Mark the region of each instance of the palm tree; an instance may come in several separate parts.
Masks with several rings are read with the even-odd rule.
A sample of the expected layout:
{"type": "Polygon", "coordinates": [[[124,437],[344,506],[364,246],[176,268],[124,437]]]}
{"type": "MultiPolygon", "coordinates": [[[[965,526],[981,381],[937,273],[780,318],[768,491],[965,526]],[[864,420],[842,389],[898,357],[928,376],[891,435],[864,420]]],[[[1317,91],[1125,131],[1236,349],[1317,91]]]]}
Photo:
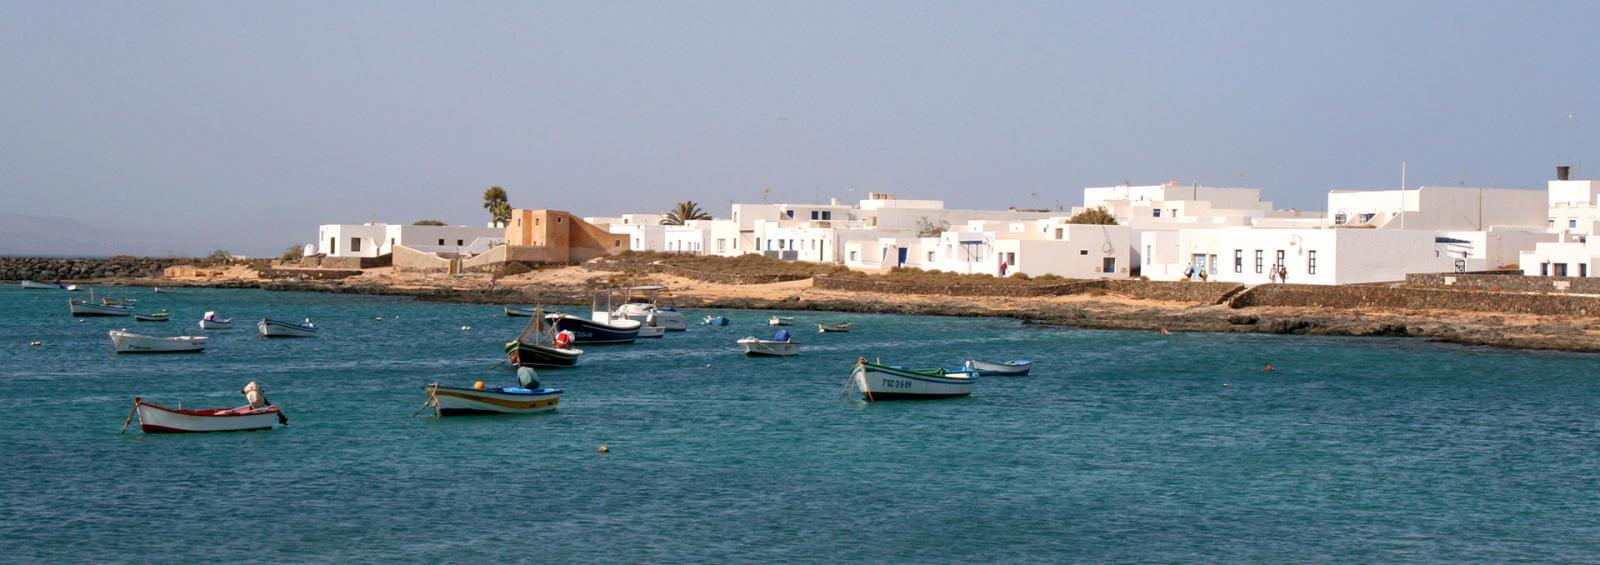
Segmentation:
{"type": "Polygon", "coordinates": [[[1117,225],[1115,217],[1110,211],[1103,207],[1098,207],[1085,210],[1076,214],[1069,219],[1067,223],[1078,224],[1117,225]]]}
{"type": "Polygon", "coordinates": [[[505,190],[499,186],[491,186],[483,193],[483,207],[491,213],[493,221],[500,226],[509,222],[511,214],[511,208],[508,202],[508,196],[505,190]]]}
{"type": "Polygon", "coordinates": [[[674,208],[666,213],[666,217],[661,222],[662,225],[683,225],[690,220],[708,220],[713,219],[711,215],[700,209],[697,203],[691,200],[677,203],[674,208]]]}

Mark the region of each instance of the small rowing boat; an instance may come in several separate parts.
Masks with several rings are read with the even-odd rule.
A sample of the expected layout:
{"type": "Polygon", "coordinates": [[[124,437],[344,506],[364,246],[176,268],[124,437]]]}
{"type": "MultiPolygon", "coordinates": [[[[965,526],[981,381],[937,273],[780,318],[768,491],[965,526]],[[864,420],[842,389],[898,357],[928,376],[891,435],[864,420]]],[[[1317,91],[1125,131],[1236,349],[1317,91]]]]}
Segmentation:
{"type": "Polygon", "coordinates": [[[914,370],[899,366],[892,366],[870,363],[864,357],[858,361],[852,373],[852,380],[867,401],[927,399],[944,398],[970,395],[972,383],[980,377],[976,373],[952,372],[941,369],[914,370]]]}
{"type": "Polygon", "coordinates": [[[1014,360],[1001,363],[994,363],[975,360],[966,360],[963,366],[966,371],[976,373],[981,376],[1024,376],[1029,374],[1032,362],[1027,360],[1014,360]]]}
{"type": "Polygon", "coordinates": [[[165,309],[154,312],[148,313],[134,313],[133,315],[136,321],[145,322],[165,322],[170,320],[170,313],[165,309]]]}
{"type": "Polygon", "coordinates": [[[531,317],[535,315],[535,309],[505,305],[503,308],[504,314],[509,317],[531,317]]]}
{"type": "Polygon", "coordinates": [[[23,280],[19,282],[22,289],[31,290],[58,290],[63,288],[59,283],[42,283],[30,280],[23,280]]]}
{"type": "Polygon", "coordinates": [[[849,332],[851,328],[851,323],[845,323],[833,324],[825,323],[818,323],[818,333],[842,333],[849,332]]]}
{"type": "Polygon", "coordinates": [[[764,340],[753,337],[747,337],[736,341],[748,356],[793,356],[799,354],[799,344],[795,343],[787,330],[778,330],[771,340],[764,340]]]}
{"type": "Polygon", "coordinates": [[[487,387],[480,380],[471,387],[451,387],[434,383],[422,386],[429,396],[423,407],[434,407],[435,417],[462,415],[511,414],[528,414],[555,410],[559,402],[562,390],[541,387],[533,368],[523,367],[518,369],[519,387],[487,387]]]}
{"type": "Polygon", "coordinates": [[[729,326],[729,319],[723,316],[716,316],[706,315],[702,321],[702,325],[707,326],[729,326]]]}
{"type": "Polygon", "coordinates": [[[257,325],[258,333],[261,337],[313,337],[317,335],[318,328],[308,319],[299,324],[263,318],[257,325]]]}
{"type": "Polygon", "coordinates": [[[795,318],[791,316],[787,317],[774,315],[769,320],[769,326],[789,326],[794,324],[795,318]]]}
{"type": "Polygon", "coordinates": [[[134,415],[138,415],[141,431],[148,433],[188,433],[269,430],[280,424],[286,425],[288,421],[279,407],[270,404],[260,392],[259,386],[252,382],[244,391],[252,403],[234,408],[211,408],[187,410],[162,406],[147,402],[136,396],[133,411],[123,425],[124,431],[134,415]]]}
{"type": "Polygon", "coordinates": [[[201,336],[156,337],[133,333],[125,330],[112,330],[108,332],[117,353],[165,353],[198,352],[203,351],[208,338],[201,336]]]}
{"type": "Polygon", "coordinates": [[[69,307],[71,315],[79,317],[96,316],[129,316],[133,314],[133,306],[111,306],[95,303],[89,300],[69,299],[69,307]]]}
{"type": "Polygon", "coordinates": [[[231,328],[231,324],[232,318],[220,318],[212,311],[207,311],[199,322],[199,327],[204,330],[211,330],[231,328]]]}

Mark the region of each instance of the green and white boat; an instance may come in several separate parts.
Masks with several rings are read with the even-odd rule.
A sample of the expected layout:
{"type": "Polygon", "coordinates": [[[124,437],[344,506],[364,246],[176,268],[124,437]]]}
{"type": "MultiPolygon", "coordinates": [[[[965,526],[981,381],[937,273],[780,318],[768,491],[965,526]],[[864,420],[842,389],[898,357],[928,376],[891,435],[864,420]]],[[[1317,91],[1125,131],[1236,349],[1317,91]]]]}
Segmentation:
{"type": "Polygon", "coordinates": [[[975,372],[961,372],[942,369],[917,369],[872,363],[861,357],[853,370],[852,379],[867,401],[928,399],[970,396],[972,383],[980,377],[975,372]]]}

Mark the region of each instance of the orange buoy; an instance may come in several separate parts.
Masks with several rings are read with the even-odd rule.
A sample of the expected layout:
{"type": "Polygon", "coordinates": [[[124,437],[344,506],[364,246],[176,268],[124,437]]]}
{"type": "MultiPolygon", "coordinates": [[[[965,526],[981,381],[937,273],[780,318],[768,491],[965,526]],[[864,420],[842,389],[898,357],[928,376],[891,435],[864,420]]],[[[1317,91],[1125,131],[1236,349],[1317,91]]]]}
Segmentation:
{"type": "Polygon", "coordinates": [[[1272,372],[1273,370],[1273,366],[1271,363],[1267,363],[1265,367],[1265,372],[1272,372]]]}
{"type": "Polygon", "coordinates": [[[481,381],[475,381],[473,388],[479,390],[483,389],[485,386],[485,382],[481,381]]]}

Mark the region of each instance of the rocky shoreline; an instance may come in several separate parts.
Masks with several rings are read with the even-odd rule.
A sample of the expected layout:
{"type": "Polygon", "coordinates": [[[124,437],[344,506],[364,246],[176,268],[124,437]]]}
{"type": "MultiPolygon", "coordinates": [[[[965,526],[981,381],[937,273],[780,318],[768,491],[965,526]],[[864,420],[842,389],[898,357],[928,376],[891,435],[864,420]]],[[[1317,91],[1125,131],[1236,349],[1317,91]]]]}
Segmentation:
{"type": "MultiPolygon", "coordinates": [[[[680,293],[674,296],[674,303],[681,307],[956,316],[961,317],[989,316],[1014,318],[1025,324],[1053,327],[1141,331],[1244,333],[1365,337],[1407,337],[1447,343],[1515,349],[1600,353],[1600,322],[1584,318],[1539,319],[1535,321],[1508,314],[1383,311],[1317,308],[1265,307],[1231,308],[1221,305],[1201,305],[1148,301],[1120,301],[1089,298],[1073,301],[1024,300],[1001,303],[944,296],[939,300],[912,301],[896,295],[864,292],[828,292],[768,298],[744,296],[702,296],[680,293]]],[[[366,281],[254,281],[248,280],[182,281],[154,278],[127,278],[102,282],[138,286],[235,288],[413,297],[420,300],[457,303],[587,305],[592,286],[532,285],[491,289],[477,285],[406,286],[366,281]]]]}
{"type": "Polygon", "coordinates": [[[12,281],[31,280],[42,282],[64,281],[73,282],[93,280],[156,277],[160,276],[165,268],[176,265],[194,263],[194,258],[144,258],[125,256],[102,258],[61,258],[0,256],[0,281],[12,281]]]}

